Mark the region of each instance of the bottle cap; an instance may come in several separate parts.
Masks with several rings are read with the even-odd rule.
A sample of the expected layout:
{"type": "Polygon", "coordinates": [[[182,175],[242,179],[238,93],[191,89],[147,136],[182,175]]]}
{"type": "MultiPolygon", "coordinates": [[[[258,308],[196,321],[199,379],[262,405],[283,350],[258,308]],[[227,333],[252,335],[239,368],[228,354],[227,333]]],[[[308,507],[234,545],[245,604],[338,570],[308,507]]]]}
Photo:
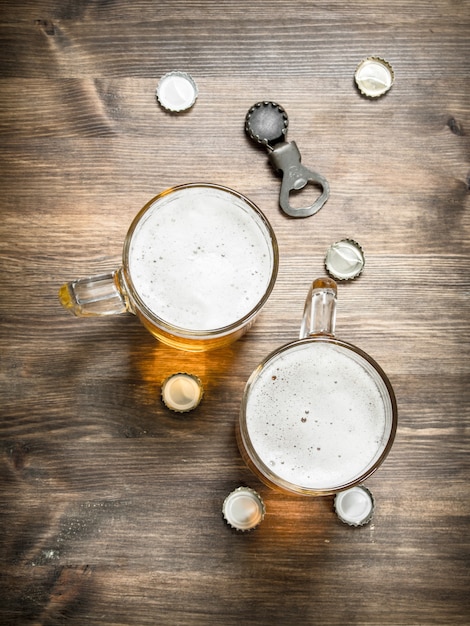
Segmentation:
{"type": "Polygon", "coordinates": [[[263,520],[265,513],[265,506],[263,501],[257,492],[247,487],[239,487],[229,494],[224,501],[222,510],[224,518],[228,524],[236,530],[245,531],[253,529],[263,520]]]}
{"type": "Polygon", "coordinates": [[[287,130],[288,126],[288,117],[284,108],[275,102],[267,101],[261,101],[252,106],[246,115],[245,122],[245,129],[251,139],[272,149],[275,144],[286,141],[287,130]]]}
{"type": "Polygon", "coordinates": [[[361,93],[367,97],[374,98],[384,95],[392,86],[394,81],[394,73],[390,64],[384,59],[377,57],[368,57],[361,62],[356,69],[355,74],[355,81],[361,93]]]}
{"type": "Polygon", "coordinates": [[[177,71],[173,71],[164,75],[160,80],[156,89],[156,97],[161,106],[171,112],[180,112],[191,108],[194,104],[198,95],[198,89],[196,83],[190,75],[184,72],[177,71]]]}
{"type": "Polygon", "coordinates": [[[341,521],[351,526],[360,526],[368,523],[373,516],[375,505],[374,499],[372,494],[364,485],[360,485],[339,493],[335,496],[334,505],[336,513],[341,521]]]}
{"type": "Polygon", "coordinates": [[[361,246],[356,241],[349,239],[344,239],[331,245],[326,254],[325,259],[325,266],[329,274],[335,278],[341,280],[349,280],[355,278],[360,275],[363,270],[365,263],[365,257],[361,246]]]}
{"type": "Polygon", "coordinates": [[[202,399],[203,393],[202,383],[198,377],[191,374],[183,373],[178,373],[170,376],[162,383],[162,399],[166,406],[171,410],[182,413],[190,411],[197,407],[202,399]]]}

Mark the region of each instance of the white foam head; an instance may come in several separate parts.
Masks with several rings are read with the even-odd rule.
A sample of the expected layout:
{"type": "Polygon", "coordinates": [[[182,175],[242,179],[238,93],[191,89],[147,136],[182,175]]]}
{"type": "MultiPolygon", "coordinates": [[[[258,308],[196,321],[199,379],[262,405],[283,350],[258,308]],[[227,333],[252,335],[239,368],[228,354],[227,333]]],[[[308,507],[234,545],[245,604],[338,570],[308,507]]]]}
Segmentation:
{"type": "Polygon", "coordinates": [[[266,224],[244,199],[224,189],[204,185],[179,188],[161,197],[149,208],[135,228],[129,247],[129,269],[133,286],[143,302],[157,317],[178,328],[200,331],[220,329],[232,325],[252,312],[265,295],[271,280],[274,263],[272,241],[266,224]]]}
{"type": "Polygon", "coordinates": [[[312,490],[331,490],[347,484],[361,476],[378,460],[388,443],[393,426],[393,411],[389,394],[383,380],[368,361],[355,352],[343,346],[324,341],[307,341],[298,343],[272,357],[254,379],[249,380],[245,409],[246,429],[252,447],[269,472],[294,486],[312,490]]]}

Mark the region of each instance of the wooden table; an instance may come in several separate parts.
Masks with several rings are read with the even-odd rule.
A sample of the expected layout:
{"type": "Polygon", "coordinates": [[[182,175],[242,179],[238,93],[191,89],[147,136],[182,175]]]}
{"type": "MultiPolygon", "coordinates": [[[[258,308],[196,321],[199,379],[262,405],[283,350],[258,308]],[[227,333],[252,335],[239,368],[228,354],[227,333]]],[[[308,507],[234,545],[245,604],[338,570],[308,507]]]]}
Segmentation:
{"type": "Polygon", "coordinates": [[[334,625],[469,624],[469,348],[469,109],[470,2],[369,0],[289,3],[276,0],[116,2],[4,0],[1,10],[1,356],[2,414],[1,418],[1,624],[152,625],[334,625]],[[378,504],[371,524],[355,529],[340,523],[333,510],[333,496],[314,499],[281,495],[262,485],[243,464],[236,445],[234,427],[245,382],[257,363],[273,349],[296,338],[310,281],[324,274],[323,258],[330,243],[346,237],[360,241],[367,259],[361,278],[339,285],[337,335],[369,352],[388,373],[398,397],[399,423],[395,444],[385,464],[367,482],[378,504]],[[65,281],[118,268],[124,236],[134,215],[153,196],[172,185],[202,180],[224,184],[246,194],[266,213],[278,236],[281,258],[278,280],[267,306],[251,331],[231,347],[204,354],[178,352],[155,341],[132,316],[75,319],[58,305],[57,288],[65,281]],[[244,117],[251,105],[261,100],[280,102],[290,115],[288,140],[296,140],[305,164],[323,174],[331,184],[331,198],[316,216],[299,220],[287,218],[277,206],[280,183],[266,158],[244,135],[244,117]],[[260,492],[268,509],[264,522],[252,533],[236,533],[223,522],[220,506],[228,493],[243,484],[260,492]],[[161,380],[175,371],[189,371],[201,377],[206,391],[201,407],[183,418],[169,412],[160,401],[161,380]],[[196,105],[184,115],[168,115],[155,101],[155,87],[162,74],[174,69],[190,72],[200,89],[196,105]],[[352,80],[357,63],[371,54],[385,57],[395,69],[395,85],[377,101],[361,97],[352,80]]]}

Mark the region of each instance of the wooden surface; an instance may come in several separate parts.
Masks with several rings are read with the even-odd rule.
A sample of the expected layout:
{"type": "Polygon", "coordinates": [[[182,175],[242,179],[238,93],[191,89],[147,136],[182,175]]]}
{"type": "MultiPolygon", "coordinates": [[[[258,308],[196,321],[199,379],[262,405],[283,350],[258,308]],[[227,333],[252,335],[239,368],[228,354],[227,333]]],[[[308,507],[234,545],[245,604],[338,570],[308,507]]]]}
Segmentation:
{"type": "Polygon", "coordinates": [[[469,103],[470,3],[446,1],[251,2],[3,0],[0,11],[1,339],[1,624],[74,625],[417,625],[469,623],[469,233],[469,103]],[[369,352],[388,373],[398,397],[399,425],[395,444],[385,464],[367,483],[378,503],[372,524],[356,530],[345,526],[334,516],[332,496],[310,500],[280,495],[263,486],[243,467],[233,432],[244,384],[256,364],[274,348],[297,337],[305,297],[311,280],[323,274],[323,258],[328,245],[345,236],[360,241],[366,253],[366,268],[359,280],[339,286],[337,335],[369,352]],[[257,203],[277,230],[281,256],[279,278],[266,308],[250,333],[231,347],[203,355],[178,352],[157,343],[130,315],[104,319],[75,319],[62,310],[55,294],[64,281],[118,268],[124,236],[134,214],[153,196],[175,183],[212,181],[238,189],[257,203]],[[289,112],[289,140],[296,140],[305,165],[322,173],[331,183],[331,198],[315,217],[291,220],[278,209],[279,182],[266,158],[244,135],[244,117],[251,104],[267,98],[278,102],[289,112]],[[250,534],[236,534],[221,519],[224,496],[242,483],[260,491],[268,511],[262,526],[250,534]],[[206,389],[202,405],[186,418],[170,414],[160,403],[160,384],[167,374],[182,370],[200,375],[206,389]],[[159,78],[172,68],[191,72],[201,92],[194,108],[185,115],[169,116],[155,102],[154,91],[159,78]],[[396,83],[386,97],[372,102],[361,97],[352,82],[356,63],[373,53],[385,57],[394,66],[396,83]]]}

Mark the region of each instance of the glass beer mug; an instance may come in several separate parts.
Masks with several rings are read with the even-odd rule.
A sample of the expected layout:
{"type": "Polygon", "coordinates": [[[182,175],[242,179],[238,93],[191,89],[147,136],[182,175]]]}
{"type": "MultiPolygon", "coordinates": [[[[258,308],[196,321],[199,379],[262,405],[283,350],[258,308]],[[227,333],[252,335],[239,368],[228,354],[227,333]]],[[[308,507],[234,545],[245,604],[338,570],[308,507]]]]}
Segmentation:
{"type": "Polygon", "coordinates": [[[310,496],[330,495],[357,485],[366,479],[381,465],[391,448],[397,427],[397,407],[394,392],[388,378],[378,364],[362,350],[335,337],[336,282],[327,278],[314,280],[307,299],[299,339],[274,351],[254,370],[245,387],[237,430],[238,445],[242,456],[249,468],[268,486],[289,493],[310,496]]]}
{"type": "Polygon", "coordinates": [[[267,219],[254,203],[236,191],[211,183],[195,183],[173,187],[155,196],[135,217],[125,239],[121,268],[109,274],[79,280],[63,285],[58,294],[63,306],[77,316],[98,316],[130,312],[135,314],[152,335],[170,346],[191,351],[203,351],[223,346],[239,338],[251,325],[269,297],[276,279],[278,267],[278,249],[275,235],[267,219]]]}

